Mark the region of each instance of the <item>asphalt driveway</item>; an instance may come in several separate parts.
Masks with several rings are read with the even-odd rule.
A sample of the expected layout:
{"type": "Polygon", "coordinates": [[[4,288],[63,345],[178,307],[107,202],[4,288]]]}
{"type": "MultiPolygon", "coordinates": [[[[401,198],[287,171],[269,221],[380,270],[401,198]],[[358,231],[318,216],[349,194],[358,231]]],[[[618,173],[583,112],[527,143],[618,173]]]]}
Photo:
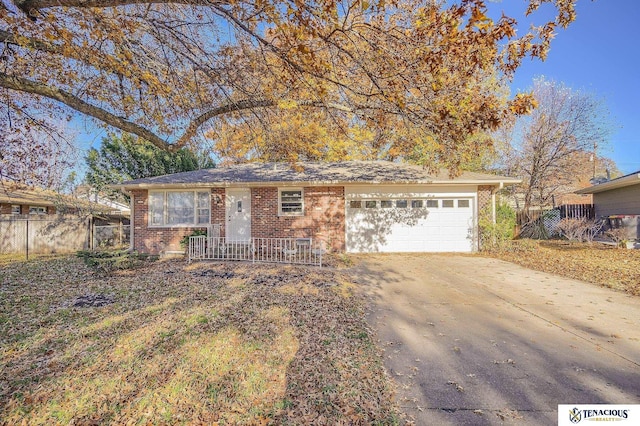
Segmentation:
{"type": "Polygon", "coordinates": [[[624,403],[640,404],[640,299],[590,284],[530,270],[500,260],[464,255],[402,255],[361,255],[353,268],[353,275],[363,286],[371,300],[369,321],[376,330],[385,354],[385,366],[398,385],[398,402],[408,419],[419,425],[557,424],[557,404],[624,403]]]}

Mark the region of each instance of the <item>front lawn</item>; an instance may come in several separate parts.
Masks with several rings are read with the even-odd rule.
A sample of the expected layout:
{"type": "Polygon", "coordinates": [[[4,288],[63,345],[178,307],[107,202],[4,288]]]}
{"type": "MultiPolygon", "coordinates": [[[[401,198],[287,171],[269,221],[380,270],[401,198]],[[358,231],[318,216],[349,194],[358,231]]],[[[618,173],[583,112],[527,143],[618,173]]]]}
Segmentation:
{"type": "Polygon", "coordinates": [[[73,256],[0,264],[0,417],[8,424],[357,424],[394,424],[398,422],[390,382],[383,370],[381,358],[364,319],[363,305],[344,275],[327,269],[229,263],[204,263],[188,265],[183,261],[159,261],[140,268],[99,275],[73,256]]]}
{"type": "Polygon", "coordinates": [[[640,250],[621,249],[599,243],[570,243],[566,241],[558,240],[539,241],[526,239],[513,241],[504,250],[485,254],[504,260],[519,264],[531,269],[552,273],[566,277],[581,280],[627,292],[634,295],[640,295],[640,250]]]}

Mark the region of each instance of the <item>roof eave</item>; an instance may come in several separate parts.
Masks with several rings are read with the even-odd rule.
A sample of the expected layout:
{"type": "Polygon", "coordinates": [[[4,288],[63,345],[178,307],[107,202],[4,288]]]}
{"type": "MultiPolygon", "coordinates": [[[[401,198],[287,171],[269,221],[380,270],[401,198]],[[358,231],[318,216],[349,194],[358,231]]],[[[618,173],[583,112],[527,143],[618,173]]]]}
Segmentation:
{"type": "Polygon", "coordinates": [[[55,206],[55,203],[49,200],[39,199],[33,199],[13,197],[4,197],[0,199],[0,203],[12,204],[21,205],[27,205],[43,207],[48,207],[55,206]]]}
{"type": "Polygon", "coordinates": [[[621,188],[637,184],[640,184],[640,173],[637,173],[617,179],[597,185],[596,185],[576,191],[574,192],[577,194],[592,194],[621,188]]]}
{"type": "Polygon", "coordinates": [[[458,180],[451,181],[441,180],[435,180],[429,183],[441,185],[447,184],[466,185],[480,185],[501,186],[521,183],[523,181],[520,179],[513,179],[509,178],[501,179],[488,179],[484,180],[480,179],[458,180]]]}

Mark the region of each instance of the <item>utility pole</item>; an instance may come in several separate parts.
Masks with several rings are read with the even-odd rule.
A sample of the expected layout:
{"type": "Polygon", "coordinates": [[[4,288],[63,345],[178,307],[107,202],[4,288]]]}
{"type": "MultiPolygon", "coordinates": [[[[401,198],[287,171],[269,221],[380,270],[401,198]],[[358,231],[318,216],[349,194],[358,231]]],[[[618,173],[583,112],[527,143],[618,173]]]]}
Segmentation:
{"type": "Polygon", "coordinates": [[[596,160],[597,144],[597,140],[594,140],[593,157],[593,179],[597,178],[596,177],[596,160]]]}

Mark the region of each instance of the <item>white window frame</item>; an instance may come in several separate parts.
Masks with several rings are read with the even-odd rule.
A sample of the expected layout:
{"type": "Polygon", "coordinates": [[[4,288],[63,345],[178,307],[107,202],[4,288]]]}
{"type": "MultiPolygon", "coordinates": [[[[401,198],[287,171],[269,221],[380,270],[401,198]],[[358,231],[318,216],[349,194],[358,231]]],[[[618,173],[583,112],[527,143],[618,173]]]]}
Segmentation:
{"type": "Polygon", "coordinates": [[[29,206],[29,214],[34,215],[46,215],[47,213],[47,207],[43,206],[29,206]]]}
{"type": "Polygon", "coordinates": [[[19,205],[11,205],[11,214],[18,215],[22,214],[21,213],[21,206],[19,205]],[[16,210],[17,208],[17,212],[16,210]]]}
{"type": "Polygon", "coordinates": [[[175,190],[165,190],[149,191],[148,196],[148,226],[155,228],[168,228],[191,227],[206,227],[210,225],[211,221],[211,194],[210,190],[186,190],[179,189],[175,190]],[[168,224],[168,193],[191,193],[193,197],[193,222],[187,223],[182,223],[168,224]],[[162,223],[158,224],[154,224],[153,221],[154,212],[152,203],[150,201],[153,194],[162,194],[162,223]],[[207,207],[208,213],[206,223],[198,223],[199,211],[204,209],[198,205],[198,193],[207,193],[207,207]]]}
{"type": "Polygon", "coordinates": [[[304,202],[304,188],[295,188],[278,188],[278,216],[304,216],[305,209],[304,202]],[[282,199],[282,192],[292,192],[295,191],[300,191],[300,212],[283,212],[282,207],[283,200],[282,199]]]}

